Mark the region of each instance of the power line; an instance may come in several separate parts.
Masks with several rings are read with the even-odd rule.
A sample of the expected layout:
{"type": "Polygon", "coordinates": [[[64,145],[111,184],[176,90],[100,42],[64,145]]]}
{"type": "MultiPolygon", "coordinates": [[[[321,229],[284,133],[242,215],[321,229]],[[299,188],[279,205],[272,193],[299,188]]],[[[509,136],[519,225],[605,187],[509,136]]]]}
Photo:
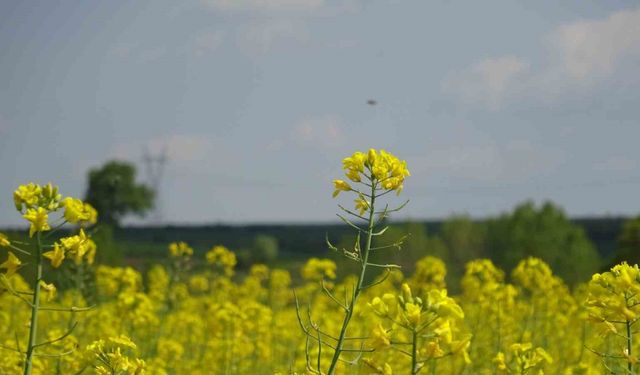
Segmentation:
{"type": "Polygon", "coordinates": [[[456,187],[455,185],[447,186],[428,186],[410,187],[414,195],[429,195],[435,192],[454,193],[466,193],[495,194],[504,194],[506,191],[527,188],[534,189],[538,191],[561,190],[587,188],[599,188],[613,186],[631,185],[640,184],[640,178],[631,178],[627,179],[603,181],[590,181],[562,184],[555,184],[525,183],[527,182],[497,185],[469,186],[456,187]]]}
{"type": "Polygon", "coordinates": [[[150,224],[162,225],[164,221],[163,211],[162,186],[162,181],[165,167],[168,161],[167,147],[164,145],[160,153],[156,155],[151,154],[148,147],[144,147],[143,154],[143,161],[145,168],[147,183],[153,188],[155,195],[155,202],[149,217],[150,224]]]}

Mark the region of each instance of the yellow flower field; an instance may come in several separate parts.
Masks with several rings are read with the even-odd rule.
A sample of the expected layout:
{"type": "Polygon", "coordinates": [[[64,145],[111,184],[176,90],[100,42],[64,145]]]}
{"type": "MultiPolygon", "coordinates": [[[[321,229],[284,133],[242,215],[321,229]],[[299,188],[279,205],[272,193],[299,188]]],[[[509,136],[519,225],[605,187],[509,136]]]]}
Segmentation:
{"type": "Polygon", "coordinates": [[[0,374],[461,374],[629,374],[638,372],[637,322],[640,315],[640,270],[637,265],[619,264],[603,274],[595,274],[589,283],[569,289],[540,258],[523,259],[508,276],[487,258],[468,262],[456,295],[449,294],[445,282],[446,264],[430,255],[417,262],[415,272],[405,275],[397,265],[371,262],[369,253],[398,250],[402,243],[384,243],[384,217],[395,210],[384,201],[388,192],[400,194],[405,178],[410,176],[406,163],[381,149],[357,152],[343,161],[347,181],[334,180],[334,194],[355,194],[354,210],[341,206],[341,217],[358,235],[352,250],[327,246],[360,265],[360,274],[337,279],[337,265],[329,259],[310,258],[298,272],[303,282],[292,284],[299,277],[286,270],[254,264],[246,274],[237,275],[234,252],[216,243],[202,258],[186,242],[167,243],[167,259],[143,274],[134,269],[109,267],[95,263],[97,249],[90,236],[98,214],[91,206],[75,198],[63,197],[54,185],[21,185],[14,193],[14,204],[30,225],[31,247],[0,233],[0,374]],[[68,223],[77,226],[76,233],[51,243],[49,235],[68,223]],[[61,278],[71,279],[74,287],[60,288],[61,278]]]}

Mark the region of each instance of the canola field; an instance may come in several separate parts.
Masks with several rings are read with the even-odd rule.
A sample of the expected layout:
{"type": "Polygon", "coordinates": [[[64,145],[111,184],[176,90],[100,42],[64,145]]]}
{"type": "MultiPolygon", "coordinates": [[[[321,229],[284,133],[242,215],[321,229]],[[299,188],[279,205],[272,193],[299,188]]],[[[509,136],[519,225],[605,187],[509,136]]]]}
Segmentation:
{"type": "Polygon", "coordinates": [[[383,262],[385,252],[401,251],[402,241],[385,243],[385,218],[405,205],[390,206],[389,193],[399,195],[409,171],[405,162],[383,150],[357,152],[343,160],[346,180],[334,180],[334,197],[350,193],[354,199],[352,208],[339,205],[341,219],[357,234],[352,248],[337,248],[327,240],[328,247],[359,265],[360,273],[339,279],[336,264],[328,259],[312,258],[298,271],[303,282],[292,284],[292,271],[255,264],[245,276],[235,275],[236,258],[232,250],[217,244],[200,260],[186,242],[168,243],[167,258],[144,274],[130,267],[119,268],[96,264],[95,256],[100,250],[90,238],[100,213],[78,198],[63,197],[56,186],[31,183],[17,187],[13,198],[17,210],[29,224],[29,245],[0,233],[0,374],[635,374],[638,370],[640,298],[640,270],[637,265],[620,264],[601,274],[595,274],[588,283],[569,289],[540,258],[523,259],[508,275],[485,258],[468,262],[457,296],[447,293],[445,263],[429,255],[419,261],[413,274],[405,274],[398,266],[383,262]],[[52,242],[49,237],[62,227],[75,226],[75,234],[52,242]]]}

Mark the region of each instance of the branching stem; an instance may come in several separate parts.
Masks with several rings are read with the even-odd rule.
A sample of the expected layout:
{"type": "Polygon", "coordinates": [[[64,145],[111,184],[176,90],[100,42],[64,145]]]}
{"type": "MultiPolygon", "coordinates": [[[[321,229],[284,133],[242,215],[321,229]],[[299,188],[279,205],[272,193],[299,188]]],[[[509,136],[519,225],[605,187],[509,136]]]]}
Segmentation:
{"type": "Polygon", "coordinates": [[[33,368],[33,359],[35,352],[38,317],[38,313],[40,304],[40,283],[42,279],[43,264],[42,263],[42,245],[40,232],[37,232],[36,260],[36,273],[33,284],[33,297],[31,309],[31,316],[29,332],[29,338],[26,355],[24,371],[24,375],[31,375],[33,368]]]}
{"type": "Polygon", "coordinates": [[[342,352],[347,329],[356,305],[357,300],[363,288],[363,283],[365,278],[368,261],[369,251],[370,251],[375,223],[374,217],[375,211],[376,188],[377,184],[372,177],[371,182],[371,200],[369,207],[368,228],[366,232],[366,239],[365,246],[362,252],[361,257],[362,261],[361,266],[361,271],[355,288],[350,302],[347,307],[341,330],[335,348],[334,354],[328,371],[328,375],[332,375],[334,374],[342,352]]]}

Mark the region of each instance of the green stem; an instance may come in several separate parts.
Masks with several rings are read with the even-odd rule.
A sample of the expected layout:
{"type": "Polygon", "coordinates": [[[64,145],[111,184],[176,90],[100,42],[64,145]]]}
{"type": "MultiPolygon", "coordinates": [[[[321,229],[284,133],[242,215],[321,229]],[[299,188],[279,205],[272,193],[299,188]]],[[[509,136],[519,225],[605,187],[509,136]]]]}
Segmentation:
{"type": "MultiPolygon", "coordinates": [[[[627,354],[629,358],[631,358],[632,352],[632,338],[631,323],[628,319],[626,322],[627,342],[627,354]]],[[[630,374],[633,374],[633,364],[631,360],[629,360],[628,363],[628,370],[630,374]]]]}
{"type": "Polygon", "coordinates": [[[365,246],[363,250],[362,263],[361,271],[352,298],[345,315],[339,337],[335,347],[335,351],[328,371],[328,375],[333,375],[341,353],[347,329],[349,323],[356,305],[357,300],[362,288],[363,283],[365,276],[369,253],[371,246],[374,224],[374,207],[376,195],[375,194],[376,185],[372,177],[371,192],[371,200],[369,208],[368,228],[365,246]]]}
{"type": "MultiPolygon", "coordinates": [[[[628,368],[628,372],[633,375],[633,364],[631,360],[630,361],[632,354],[632,332],[631,328],[632,322],[627,319],[626,320],[626,326],[627,344],[628,368]]],[[[625,303],[628,308],[629,305],[629,298],[625,291],[625,303]]]]}
{"type": "Polygon", "coordinates": [[[24,371],[24,375],[31,375],[33,367],[33,359],[36,342],[36,338],[38,317],[38,312],[40,304],[40,282],[42,279],[42,272],[43,268],[42,259],[42,249],[40,231],[37,235],[36,271],[36,276],[33,285],[33,297],[29,336],[29,340],[26,353],[26,358],[24,371]]]}
{"type": "Polygon", "coordinates": [[[417,342],[418,338],[417,331],[414,329],[412,333],[412,359],[411,374],[414,375],[418,373],[417,362],[417,342]]]}

